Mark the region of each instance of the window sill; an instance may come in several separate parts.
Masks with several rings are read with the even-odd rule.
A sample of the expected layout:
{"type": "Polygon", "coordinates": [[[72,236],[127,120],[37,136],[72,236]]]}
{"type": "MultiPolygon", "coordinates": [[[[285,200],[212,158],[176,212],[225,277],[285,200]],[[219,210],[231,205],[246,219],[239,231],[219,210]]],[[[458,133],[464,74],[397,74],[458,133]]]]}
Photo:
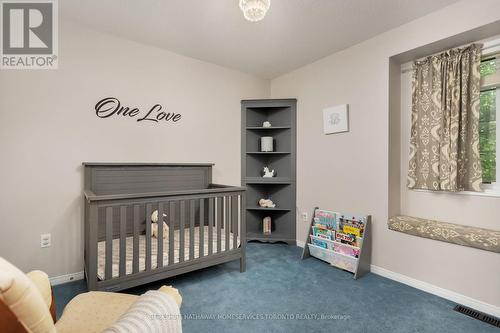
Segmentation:
{"type": "Polygon", "coordinates": [[[500,198],[500,189],[493,189],[489,188],[491,189],[486,189],[482,192],[465,191],[457,192],[452,192],[436,191],[420,189],[408,189],[411,191],[429,193],[431,193],[439,195],[464,195],[468,196],[487,197],[495,197],[500,198]]]}

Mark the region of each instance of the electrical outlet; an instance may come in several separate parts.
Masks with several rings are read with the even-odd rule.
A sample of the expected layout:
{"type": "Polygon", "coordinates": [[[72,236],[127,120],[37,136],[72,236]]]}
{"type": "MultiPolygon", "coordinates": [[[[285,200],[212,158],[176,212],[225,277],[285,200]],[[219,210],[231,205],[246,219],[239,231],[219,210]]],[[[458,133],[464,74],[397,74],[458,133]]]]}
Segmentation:
{"type": "Polygon", "coordinates": [[[307,222],[308,220],[308,214],[307,212],[303,212],[302,215],[302,217],[303,221],[307,222]]]}
{"type": "Polygon", "coordinates": [[[51,245],[51,234],[41,234],[41,247],[43,248],[52,246],[51,245]]]}

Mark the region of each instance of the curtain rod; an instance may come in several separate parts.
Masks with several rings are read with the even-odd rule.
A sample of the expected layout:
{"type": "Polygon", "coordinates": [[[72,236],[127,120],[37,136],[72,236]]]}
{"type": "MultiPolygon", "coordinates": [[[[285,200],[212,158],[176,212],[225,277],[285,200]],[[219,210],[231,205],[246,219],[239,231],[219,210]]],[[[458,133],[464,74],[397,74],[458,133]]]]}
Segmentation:
{"type": "MultiPolygon", "coordinates": [[[[482,58],[495,58],[499,59],[500,57],[500,40],[493,40],[495,41],[487,42],[483,43],[483,47],[481,48],[482,54],[482,58]]],[[[401,73],[406,73],[412,71],[412,67],[410,66],[401,70],[401,73]]]]}

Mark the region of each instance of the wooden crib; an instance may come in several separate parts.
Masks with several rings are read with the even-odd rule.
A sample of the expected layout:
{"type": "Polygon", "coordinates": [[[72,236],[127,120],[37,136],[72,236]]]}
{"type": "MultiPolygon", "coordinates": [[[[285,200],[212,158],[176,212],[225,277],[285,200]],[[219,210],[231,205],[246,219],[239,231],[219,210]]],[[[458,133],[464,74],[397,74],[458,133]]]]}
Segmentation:
{"type": "Polygon", "coordinates": [[[212,164],[188,164],[84,163],[85,227],[84,254],[86,278],[89,290],[120,290],[234,260],[240,259],[240,272],[245,271],[245,258],[246,234],[244,209],[245,205],[245,188],[212,184],[212,164]],[[158,210],[158,237],[152,237],[151,214],[158,210]],[[169,227],[168,234],[163,237],[162,219],[169,227]]]}

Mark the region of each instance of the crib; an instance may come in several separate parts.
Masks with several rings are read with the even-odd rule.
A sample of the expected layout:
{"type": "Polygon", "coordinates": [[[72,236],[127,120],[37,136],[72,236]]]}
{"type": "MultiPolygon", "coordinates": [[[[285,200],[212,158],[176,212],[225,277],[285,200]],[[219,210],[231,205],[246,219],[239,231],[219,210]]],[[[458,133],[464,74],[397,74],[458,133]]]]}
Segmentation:
{"type": "Polygon", "coordinates": [[[84,252],[85,274],[89,290],[117,291],[215,265],[239,259],[241,272],[245,271],[246,230],[244,209],[245,205],[245,188],[212,184],[212,164],[154,164],[132,163],[84,163],[84,252]],[[158,237],[153,237],[151,218],[154,211],[158,211],[158,226],[164,221],[168,226],[168,231],[164,236],[162,227],[158,227],[158,237]]]}

